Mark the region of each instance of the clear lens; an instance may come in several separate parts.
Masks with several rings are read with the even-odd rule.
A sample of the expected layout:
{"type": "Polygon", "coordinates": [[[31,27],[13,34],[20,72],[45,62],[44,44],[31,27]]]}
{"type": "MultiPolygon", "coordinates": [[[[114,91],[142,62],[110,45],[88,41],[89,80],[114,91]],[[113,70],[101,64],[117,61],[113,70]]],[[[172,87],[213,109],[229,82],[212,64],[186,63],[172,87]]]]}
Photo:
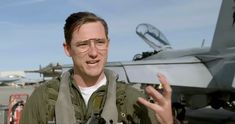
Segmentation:
{"type": "Polygon", "coordinates": [[[103,39],[95,38],[97,39],[92,39],[81,41],[75,42],[77,43],[71,46],[74,47],[80,52],[84,52],[88,51],[92,44],[93,41],[95,47],[99,50],[102,50],[107,49],[108,40],[107,39],[103,39]]]}

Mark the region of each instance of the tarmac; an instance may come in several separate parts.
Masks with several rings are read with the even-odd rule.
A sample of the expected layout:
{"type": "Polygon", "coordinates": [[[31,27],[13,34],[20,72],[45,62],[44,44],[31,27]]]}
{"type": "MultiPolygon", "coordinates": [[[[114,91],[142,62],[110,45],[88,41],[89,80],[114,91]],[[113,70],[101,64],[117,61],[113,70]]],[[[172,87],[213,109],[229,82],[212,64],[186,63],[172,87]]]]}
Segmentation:
{"type": "MultiPolygon", "coordinates": [[[[186,109],[186,122],[185,120],[184,124],[235,124],[235,112],[228,111],[223,109],[220,109],[216,110],[209,107],[204,108],[195,110],[186,109]]],[[[12,94],[21,93],[19,94],[25,93],[30,95],[35,88],[36,86],[17,87],[9,86],[2,86],[4,87],[0,87],[0,108],[6,108],[8,104],[10,95],[12,94]]],[[[6,114],[7,113],[5,110],[5,113],[0,109],[0,124],[6,124],[6,118],[4,118],[4,114],[6,114]]]]}
{"type": "Polygon", "coordinates": [[[30,95],[33,91],[35,87],[36,86],[21,86],[23,87],[16,86],[18,87],[14,86],[0,86],[0,124],[7,124],[7,117],[8,109],[9,99],[11,95],[16,94],[26,94],[30,95]]]}
{"type": "Polygon", "coordinates": [[[0,105],[8,105],[9,103],[9,99],[10,95],[15,94],[22,94],[24,93],[30,95],[34,89],[36,87],[34,86],[24,86],[20,87],[12,86],[1,86],[0,89],[0,105]]]}
{"type": "Polygon", "coordinates": [[[216,110],[209,107],[205,107],[207,108],[203,108],[195,110],[187,110],[186,113],[186,120],[189,122],[186,124],[235,124],[235,112],[227,111],[229,110],[220,109],[216,110]]]}

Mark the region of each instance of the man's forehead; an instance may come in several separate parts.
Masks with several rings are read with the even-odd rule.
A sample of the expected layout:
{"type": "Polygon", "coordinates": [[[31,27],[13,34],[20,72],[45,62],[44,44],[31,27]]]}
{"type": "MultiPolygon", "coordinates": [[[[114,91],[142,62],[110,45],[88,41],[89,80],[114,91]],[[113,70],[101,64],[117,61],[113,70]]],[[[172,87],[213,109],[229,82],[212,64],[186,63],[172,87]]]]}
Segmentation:
{"type": "Polygon", "coordinates": [[[89,22],[91,23],[86,23],[82,25],[73,32],[73,38],[83,39],[84,40],[94,38],[104,38],[106,37],[105,32],[104,25],[103,27],[102,23],[98,22],[89,22]]]}

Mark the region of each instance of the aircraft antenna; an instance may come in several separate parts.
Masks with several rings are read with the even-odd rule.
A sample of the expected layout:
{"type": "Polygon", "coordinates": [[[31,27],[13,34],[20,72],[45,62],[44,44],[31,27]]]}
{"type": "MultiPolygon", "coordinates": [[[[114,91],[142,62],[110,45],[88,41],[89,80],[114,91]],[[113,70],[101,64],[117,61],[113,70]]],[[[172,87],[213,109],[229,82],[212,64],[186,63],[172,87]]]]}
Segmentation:
{"type": "Polygon", "coordinates": [[[205,44],[205,39],[203,39],[201,46],[201,48],[203,48],[205,44]]]}

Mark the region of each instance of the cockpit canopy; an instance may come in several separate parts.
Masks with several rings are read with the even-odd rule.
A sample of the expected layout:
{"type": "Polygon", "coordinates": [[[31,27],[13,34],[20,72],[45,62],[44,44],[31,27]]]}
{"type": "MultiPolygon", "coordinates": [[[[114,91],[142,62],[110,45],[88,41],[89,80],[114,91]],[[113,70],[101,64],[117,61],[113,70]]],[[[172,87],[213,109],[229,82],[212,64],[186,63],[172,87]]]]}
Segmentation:
{"type": "Polygon", "coordinates": [[[143,24],[139,24],[136,28],[136,32],[148,45],[156,51],[160,51],[167,48],[171,48],[170,44],[167,39],[160,30],[159,30],[153,26],[149,24],[145,23],[141,23],[143,24]]]}

